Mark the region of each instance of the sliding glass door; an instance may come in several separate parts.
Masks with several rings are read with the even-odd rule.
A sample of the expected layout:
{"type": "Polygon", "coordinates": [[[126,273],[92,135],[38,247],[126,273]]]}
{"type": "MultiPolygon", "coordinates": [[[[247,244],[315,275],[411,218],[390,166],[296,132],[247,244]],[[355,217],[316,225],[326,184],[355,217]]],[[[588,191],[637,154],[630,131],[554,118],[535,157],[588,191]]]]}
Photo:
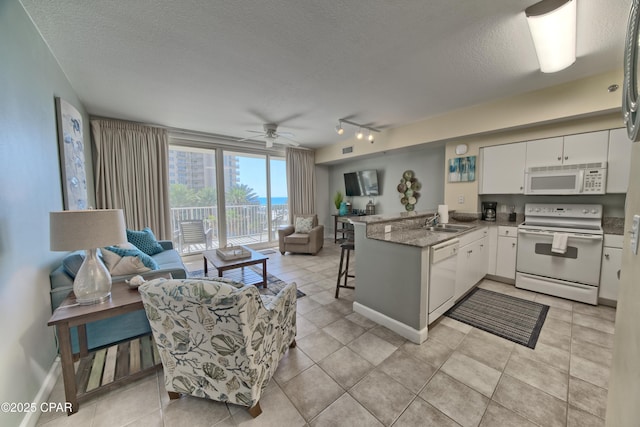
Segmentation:
{"type": "Polygon", "coordinates": [[[216,187],[216,150],[186,147],[176,147],[172,146],[169,151],[169,176],[171,219],[174,245],[183,254],[187,254],[213,248],[219,247],[217,194],[216,187]]]}
{"type": "Polygon", "coordinates": [[[277,240],[277,228],[286,222],[287,209],[286,170],[283,165],[285,159],[259,154],[251,154],[229,151],[224,151],[224,171],[226,235],[228,244],[237,245],[246,245],[259,244],[277,240]]]}
{"type": "Polygon", "coordinates": [[[286,172],[286,162],[285,158],[271,156],[269,164],[270,190],[270,210],[271,216],[270,220],[271,240],[278,241],[277,231],[280,226],[287,225],[289,220],[288,215],[288,198],[286,172]]]}
{"type": "Polygon", "coordinates": [[[288,222],[288,204],[285,159],[265,154],[248,153],[232,150],[171,145],[169,155],[170,201],[174,243],[183,255],[228,245],[247,245],[257,247],[265,247],[277,242],[277,229],[288,222]]]}
{"type": "Polygon", "coordinates": [[[233,245],[257,243],[266,241],[265,232],[267,225],[267,218],[265,206],[267,184],[265,179],[266,175],[266,156],[224,151],[224,166],[225,210],[227,243],[233,245]]]}

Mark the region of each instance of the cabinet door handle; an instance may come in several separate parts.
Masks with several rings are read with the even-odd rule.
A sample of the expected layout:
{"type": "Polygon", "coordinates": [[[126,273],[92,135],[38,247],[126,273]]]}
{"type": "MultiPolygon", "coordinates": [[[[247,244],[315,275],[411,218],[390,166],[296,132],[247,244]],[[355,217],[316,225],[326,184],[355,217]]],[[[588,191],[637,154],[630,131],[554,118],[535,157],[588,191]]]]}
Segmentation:
{"type": "Polygon", "coordinates": [[[516,248],[514,247],[516,247],[516,243],[512,243],[512,247],[516,248]]]}
{"type": "Polygon", "coordinates": [[[557,158],[558,162],[559,161],[563,159],[560,157],[557,158]]]}
{"type": "Polygon", "coordinates": [[[506,230],[505,233],[507,236],[509,234],[509,230],[506,230]]]}
{"type": "Polygon", "coordinates": [[[621,270],[618,270],[617,273],[617,277],[619,281],[620,278],[620,274],[621,270]]]}
{"type": "Polygon", "coordinates": [[[566,157],[563,159],[568,160],[568,156],[564,156],[566,157]]]}
{"type": "Polygon", "coordinates": [[[605,253],[604,255],[607,260],[609,260],[610,256],[608,253],[605,253]]]}

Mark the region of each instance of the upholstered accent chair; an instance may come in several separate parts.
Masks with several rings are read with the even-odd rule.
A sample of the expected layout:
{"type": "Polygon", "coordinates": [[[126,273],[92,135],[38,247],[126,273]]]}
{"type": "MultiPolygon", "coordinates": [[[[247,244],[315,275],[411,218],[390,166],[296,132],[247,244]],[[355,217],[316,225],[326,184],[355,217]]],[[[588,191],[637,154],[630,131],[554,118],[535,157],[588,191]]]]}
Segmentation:
{"type": "Polygon", "coordinates": [[[276,296],[261,295],[255,287],[221,278],[209,279],[185,279],[179,280],[157,279],[143,284],[139,289],[164,369],[165,388],[172,400],[183,394],[246,406],[253,418],[261,414],[259,402],[262,393],[277,368],[279,362],[289,347],[295,347],[296,323],[296,283],[287,284],[276,296]]]}
{"type": "Polygon", "coordinates": [[[278,230],[279,242],[279,249],[283,256],[285,252],[300,253],[305,253],[314,255],[318,253],[323,246],[324,240],[324,225],[318,225],[317,214],[310,214],[306,215],[295,215],[293,225],[283,227],[278,230]]]}

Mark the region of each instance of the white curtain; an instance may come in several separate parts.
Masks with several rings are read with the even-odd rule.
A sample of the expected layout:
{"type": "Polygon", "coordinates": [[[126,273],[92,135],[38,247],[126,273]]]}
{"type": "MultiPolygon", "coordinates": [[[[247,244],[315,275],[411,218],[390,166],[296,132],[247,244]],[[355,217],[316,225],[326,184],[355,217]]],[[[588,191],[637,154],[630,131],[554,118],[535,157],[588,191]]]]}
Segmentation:
{"type": "Polygon", "coordinates": [[[107,209],[123,209],[127,228],[139,230],[147,226],[151,228],[158,239],[172,239],[170,215],[168,176],[168,138],[166,129],[115,120],[96,119],[91,121],[92,138],[94,146],[94,167],[97,207],[107,209]]]}
{"type": "Polygon", "coordinates": [[[315,154],[313,151],[288,147],[286,150],[286,160],[287,180],[289,211],[289,222],[293,224],[293,217],[296,215],[311,214],[316,214],[315,207],[316,177],[315,172],[315,154]]]}

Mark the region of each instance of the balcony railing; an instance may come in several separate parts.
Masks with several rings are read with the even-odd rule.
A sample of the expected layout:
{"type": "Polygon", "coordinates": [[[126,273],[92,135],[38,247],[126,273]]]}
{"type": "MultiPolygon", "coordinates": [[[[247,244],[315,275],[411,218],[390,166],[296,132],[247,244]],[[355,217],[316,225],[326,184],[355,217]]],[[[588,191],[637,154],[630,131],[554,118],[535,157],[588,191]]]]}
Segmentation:
{"type": "MultiPolygon", "coordinates": [[[[277,240],[277,229],[288,222],[288,205],[271,205],[271,211],[272,223],[270,227],[267,223],[267,205],[246,204],[244,205],[231,205],[225,207],[226,219],[226,240],[228,245],[246,245],[277,240]]],[[[171,222],[173,233],[173,241],[176,248],[183,254],[197,253],[209,249],[220,247],[220,237],[218,223],[219,217],[217,207],[210,206],[208,207],[185,207],[171,208],[171,222]],[[201,243],[183,244],[180,229],[180,222],[190,220],[202,220],[206,234],[201,243]]]]}

